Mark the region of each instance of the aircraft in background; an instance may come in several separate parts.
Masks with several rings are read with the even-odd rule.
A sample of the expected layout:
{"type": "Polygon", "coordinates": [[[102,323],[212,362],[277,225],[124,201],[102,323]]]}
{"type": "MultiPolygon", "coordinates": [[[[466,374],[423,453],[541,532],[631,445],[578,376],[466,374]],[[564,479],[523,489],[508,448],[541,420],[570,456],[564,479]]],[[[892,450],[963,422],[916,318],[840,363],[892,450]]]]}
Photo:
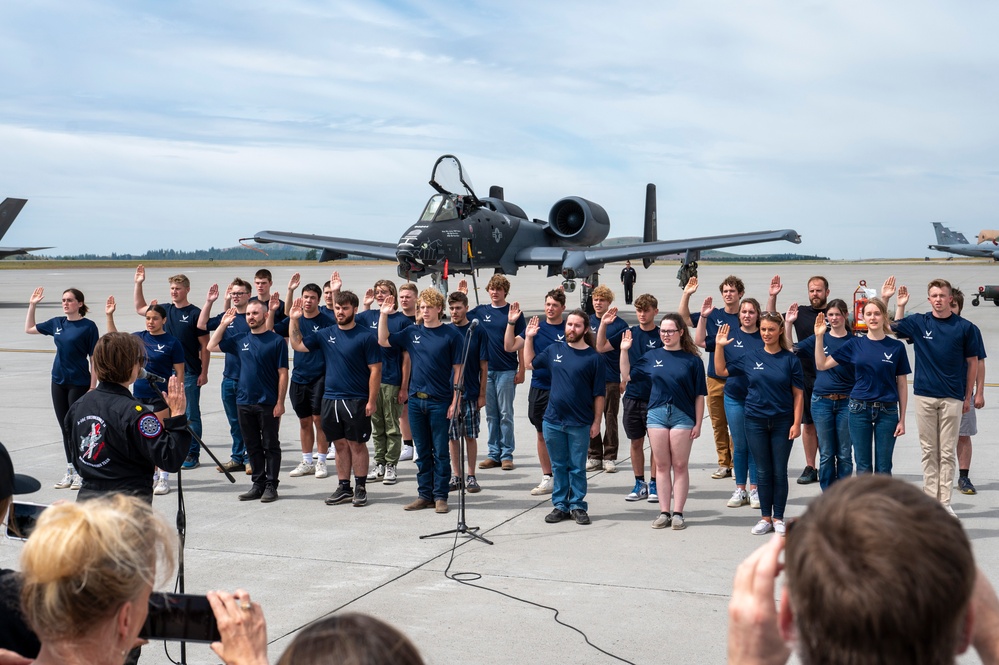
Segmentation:
{"type": "Polygon", "coordinates": [[[929,245],[928,248],[935,250],[958,255],[983,258],[990,258],[999,261],[999,245],[995,239],[996,232],[982,231],[978,237],[978,244],[971,244],[962,233],[953,231],[937,221],[933,225],[937,240],[937,244],[929,245]]]}
{"type": "Polygon", "coordinates": [[[280,243],[323,250],[318,261],[332,261],[354,255],[398,262],[398,275],[410,281],[429,275],[443,292],[450,273],[475,274],[478,269],[491,269],[498,273],[515,274],[525,266],[547,267],[549,277],[562,275],[565,292],[574,292],[577,278],[582,281],[581,301],[588,307],[591,290],[598,285],[598,271],[609,262],[641,259],[647,269],[658,256],[680,253],[685,256],[677,276],[682,287],[695,272],[702,250],[782,240],[800,244],[800,235],[789,229],[663,241],[657,239],[655,185],[647,185],[643,242],[597,246],[606,239],[610,228],[609,216],[600,205],[574,195],[555,202],[546,221],[529,218],[520,207],[504,199],[502,187],[490,187],[490,197],[478,198],[467,173],[454,155],[442,155],[434,164],[430,184],[437,193],[431,196],[417,223],[411,226],[396,243],[273,231],[259,231],[252,239],[259,243],[280,243]]]}
{"type": "MultiPolygon", "coordinates": [[[[0,239],[4,236],[17,216],[27,202],[27,199],[7,198],[0,204],[0,239]]],[[[14,255],[22,255],[37,250],[48,249],[51,247],[0,247],[0,259],[14,255]]]]}

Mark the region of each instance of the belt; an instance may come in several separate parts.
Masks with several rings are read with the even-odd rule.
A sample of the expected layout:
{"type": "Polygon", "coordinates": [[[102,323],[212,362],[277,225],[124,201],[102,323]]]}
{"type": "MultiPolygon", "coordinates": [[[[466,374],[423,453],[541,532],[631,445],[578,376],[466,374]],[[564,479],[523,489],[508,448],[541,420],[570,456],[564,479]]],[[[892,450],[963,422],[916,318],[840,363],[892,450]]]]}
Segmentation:
{"type": "Polygon", "coordinates": [[[843,394],[832,394],[828,395],[820,395],[821,398],[836,401],[845,399],[849,399],[849,395],[843,394]]]}
{"type": "Polygon", "coordinates": [[[416,392],[413,396],[419,399],[426,400],[439,401],[439,399],[427,393],[421,392],[416,392]]]}

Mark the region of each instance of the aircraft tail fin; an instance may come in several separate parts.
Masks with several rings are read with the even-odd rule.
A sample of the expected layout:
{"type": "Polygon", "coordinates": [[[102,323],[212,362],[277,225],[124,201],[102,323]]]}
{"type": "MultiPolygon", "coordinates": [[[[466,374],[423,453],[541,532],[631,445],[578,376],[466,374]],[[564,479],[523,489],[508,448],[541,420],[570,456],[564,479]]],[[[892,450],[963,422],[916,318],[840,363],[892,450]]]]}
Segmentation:
{"type": "Polygon", "coordinates": [[[2,238],[9,229],[11,225],[22,209],[27,202],[27,199],[7,198],[0,204],[0,238],[2,238]]]}
{"type": "MultiPolygon", "coordinates": [[[[654,242],[658,240],[657,229],[657,205],[656,188],[653,183],[647,184],[646,195],[643,238],[643,242],[654,242]]],[[[650,267],[654,261],[654,258],[643,258],[643,265],[646,269],[650,267]]]]}
{"type": "Polygon", "coordinates": [[[941,245],[970,244],[962,233],[953,231],[937,221],[932,224],[936,235],[937,243],[941,245]]]}

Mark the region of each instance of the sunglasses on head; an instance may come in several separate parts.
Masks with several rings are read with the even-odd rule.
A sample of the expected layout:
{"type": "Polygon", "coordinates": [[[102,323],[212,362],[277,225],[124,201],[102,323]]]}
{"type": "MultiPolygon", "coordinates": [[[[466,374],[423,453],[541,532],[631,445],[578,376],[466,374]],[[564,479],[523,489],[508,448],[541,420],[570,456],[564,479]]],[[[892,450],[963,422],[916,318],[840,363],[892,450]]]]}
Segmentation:
{"type": "Polygon", "coordinates": [[[783,316],[778,312],[769,311],[761,312],[761,319],[783,323],[783,316]]]}

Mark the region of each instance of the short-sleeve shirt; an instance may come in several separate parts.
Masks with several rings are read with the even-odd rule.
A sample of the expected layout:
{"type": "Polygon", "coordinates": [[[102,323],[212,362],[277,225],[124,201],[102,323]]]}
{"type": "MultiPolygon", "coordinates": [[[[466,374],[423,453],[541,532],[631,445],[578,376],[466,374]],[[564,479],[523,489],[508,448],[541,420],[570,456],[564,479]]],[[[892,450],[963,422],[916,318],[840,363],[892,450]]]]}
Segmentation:
{"type": "MultiPolygon", "coordinates": [[[[565,344],[565,323],[551,324],[546,321],[540,321],[538,331],[533,340],[535,356],[540,353],[551,344],[565,344]]],[[[544,390],[551,390],[551,372],[546,368],[533,368],[530,387],[544,390]]]]}
{"type": "Polygon", "coordinates": [[[176,338],[181,345],[184,353],[185,373],[196,377],[202,373],[201,346],[201,337],[208,336],[208,331],[199,329],[197,324],[202,309],[192,304],[182,307],[169,303],[161,306],[168,312],[164,326],[166,332],[176,338]]]}
{"type": "Polygon", "coordinates": [[[53,318],[36,325],[36,330],[41,334],[54,337],[56,355],[52,369],[52,379],[54,383],[61,385],[90,386],[91,378],[88,357],[92,355],[100,335],[95,322],[85,318],[70,321],[66,316],[53,318]]]}
{"type": "MultiPolygon", "coordinates": [[[[223,341],[229,337],[249,333],[250,329],[246,321],[245,313],[237,313],[235,317],[228,325],[223,337],[223,341]]],[[[240,355],[226,352],[223,373],[223,377],[227,379],[238,381],[240,374],[240,355]]],[[[219,327],[224,314],[224,312],[210,318],[207,325],[207,331],[214,331],[219,327]]]]}
{"type": "Polygon", "coordinates": [[[978,358],[979,345],[971,323],[959,316],[953,314],[945,318],[937,318],[927,312],[907,316],[894,324],[893,328],[913,341],[916,363],[913,391],[916,395],[935,398],[948,398],[964,400],[967,376],[967,358],[978,358]]]}
{"type": "MultiPolygon", "coordinates": [[[[146,330],[132,333],[141,340],[144,346],[146,356],[145,371],[168,379],[174,372],[174,365],[184,363],[184,351],[179,341],[168,333],[154,335],[146,330]]],[[[152,389],[147,380],[138,380],[133,385],[133,395],[140,400],[147,399],[160,398],[160,394],[152,389]]],[[[166,392],[167,387],[166,383],[156,383],[156,391],[166,392]]]]}
{"type": "Polygon", "coordinates": [[[886,337],[880,340],[873,340],[866,336],[850,337],[844,344],[828,353],[836,362],[850,367],[854,370],[855,382],[850,394],[851,398],[862,401],[877,402],[897,402],[899,398],[897,386],[897,377],[911,373],[904,342],[886,337]]]}
{"type": "Polygon", "coordinates": [[[345,331],[336,325],[321,329],[308,338],[303,338],[303,342],[310,352],[320,352],[325,360],[325,386],[323,398],[334,400],[368,400],[370,366],[382,363],[382,354],[376,338],[367,330],[356,324],[345,331]]]}
{"type": "MultiPolygon", "coordinates": [[[[708,377],[724,381],[725,379],[715,375],[713,354],[714,350],[713,346],[713,342],[718,330],[722,325],[727,323],[732,331],[738,330],[741,324],[739,318],[738,311],[734,314],[730,314],[723,308],[714,308],[708,316],[706,323],[706,340],[711,340],[711,348],[706,348],[709,353],[707,361],[708,368],[707,373],[708,377]]],[[[691,315],[691,320],[695,327],[699,324],[700,316],[700,312],[693,312],[691,315]]]]}
{"type": "MultiPolygon", "coordinates": [[[[621,379],[620,374],[620,349],[616,347],[610,351],[600,354],[604,361],[605,375],[605,381],[609,383],[619,383],[621,379]]],[[[623,332],[628,329],[627,323],[622,319],[618,317],[605,330],[607,340],[613,344],[613,339],[619,339],[623,332]]],[[[594,313],[590,317],[590,328],[595,338],[598,332],[601,320],[594,313]]]]}
{"type": "MultiPolygon", "coordinates": [[[[294,365],[290,381],[303,385],[309,385],[325,375],[325,360],[321,354],[296,351],[294,353],[294,365]]],[[[310,336],[327,327],[335,325],[335,320],[320,312],[315,317],[309,318],[302,316],[299,321],[300,328],[303,338],[310,336]]],[[[288,317],[274,325],[274,332],[285,338],[289,337],[291,317],[288,317]]]]}
{"type": "MultiPolygon", "coordinates": [[[[849,364],[839,364],[831,369],[817,371],[813,387],[813,394],[821,396],[851,394],[855,383],[854,368],[849,364]]],[[[795,351],[802,363],[803,369],[807,358],[811,360],[814,368],[814,357],[816,337],[813,333],[795,345],[795,351]]],[[[834,352],[846,344],[854,336],[848,333],[845,337],[838,337],[825,333],[824,338],[824,356],[832,356],[834,352]]]]}
{"type": "Polygon", "coordinates": [[[249,332],[236,336],[226,336],[219,345],[222,351],[240,356],[240,373],[237,383],[236,403],[244,405],[275,405],[278,399],[279,369],[288,369],[288,353],[286,341],[272,330],[256,334],[249,332]]]}
{"type": "Polygon", "coordinates": [[[794,353],[781,349],[777,354],[770,354],[763,347],[730,361],[726,358],[726,366],[730,375],[745,375],[748,380],[748,391],[745,403],[745,412],[748,417],[767,418],[793,414],[794,410],[793,388],[803,389],[804,379],[800,362],[794,353]]]}
{"type": "MultiPolygon", "coordinates": [[[[504,371],[517,370],[519,362],[517,352],[508,352],[504,350],[504,341],[505,331],[508,321],[509,303],[501,307],[494,307],[490,302],[476,307],[469,311],[468,318],[480,320],[479,326],[486,332],[489,342],[489,361],[488,370],[493,371],[504,371]]],[[[526,323],[522,314],[517,320],[514,329],[514,336],[522,336],[526,328],[526,323]]]]}
{"type": "Polygon", "coordinates": [[[632,368],[632,378],[641,373],[651,382],[651,393],[648,405],[649,410],[669,403],[696,422],[696,400],[698,396],[707,396],[707,389],[704,365],[700,357],[686,351],[671,351],[661,347],[644,354],[632,368]]]}
{"type": "Polygon", "coordinates": [[[565,344],[551,344],[540,354],[535,356],[532,365],[536,368],[547,368],[551,373],[551,387],[547,408],[542,420],[556,425],[568,427],[591,426],[594,419],[594,398],[606,395],[606,385],[601,357],[593,348],[575,349],[565,344]]]}
{"type": "Polygon", "coordinates": [[[452,326],[442,325],[430,328],[420,325],[408,326],[399,332],[389,333],[389,343],[409,352],[412,365],[408,396],[413,397],[418,393],[424,393],[437,400],[450,400],[452,395],[453,375],[453,366],[461,364],[462,338],[452,326]]]}
{"type": "MultiPolygon", "coordinates": [[[[663,346],[658,326],[649,331],[643,331],[639,325],[631,326],[632,344],[628,351],[630,365],[634,367],[642,356],[648,352],[663,346]]],[[[633,376],[628,383],[623,397],[647,402],[650,398],[651,392],[651,383],[645,375],[633,376]]],[[[608,340],[614,348],[620,350],[622,336],[618,337],[612,340],[608,340]]]]}
{"type": "MultiPolygon", "coordinates": [[[[480,363],[484,360],[488,362],[489,344],[487,336],[480,324],[472,332],[466,363],[463,374],[464,380],[464,400],[470,404],[478,401],[481,388],[480,384],[481,374],[480,363]]],[[[464,337],[469,331],[470,321],[463,326],[452,325],[458,334],[464,337]]]]}
{"type": "MultiPolygon", "coordinates": [[[[809,304],[803,306],[799,306],[796,320],[792,324],[797,340],[801,341],[814,334],[814,325],[819,314],[824,314],[828,308],[828,305],[820,309],[815,308],[809,304]]],[[[817,378],[817,371],[814,362],[814,357],[807,358],[799,356],[805,378],[805,386],[812,386],[817,378]]]]}
{"type": "MultiPolygon", "coordinates": [[[[402,373],[401,368],[402,358],[400,349],[395,347],[379,347],[382,357],[382,369],[381,384],[395,386],[401,386],[402,380],[402,373]]],[[[359,312],[355,317],[356,324],[374,335],[377,344],[378,326],[380,315],[380,309],[375,308],[370,310],[359,312]]],[[[396,311],[388,316],[388,327],[390,333],[397,332],[413,325],[413,320],[401,312],[396,311]]]]}
{"type": "MultiPolygon", "coordinates": [[[[724,350],[726,362],[740,357],[746,353],[763,348],[764,344],[758,331],[747,333],[740,328],[730,328],[729,337],[733,340],[724,350]]],[[[748,394],[748,378],[743,375],[731,375],[725,379],[724,396],[741,402],[745,400],[748,394]]],[[[714,364],[713,355],[716,347],[714,336],[707,336],[705,342],[705,347],[709,354],[709,367],[714,364]]]]}

